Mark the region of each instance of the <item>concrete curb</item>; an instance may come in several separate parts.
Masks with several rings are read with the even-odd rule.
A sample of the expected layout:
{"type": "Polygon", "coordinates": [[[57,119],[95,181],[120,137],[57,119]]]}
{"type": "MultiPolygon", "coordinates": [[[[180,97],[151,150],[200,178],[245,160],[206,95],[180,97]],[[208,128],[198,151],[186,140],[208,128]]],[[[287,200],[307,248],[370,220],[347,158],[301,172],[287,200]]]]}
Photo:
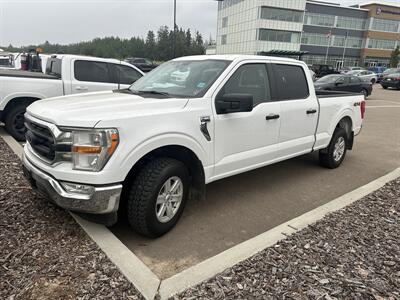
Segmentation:
{"type": "Polygon", "coordinates": [[[159,293],[162,299],[167,299],[178,293],[182,292],[188,288],[209,279],[228,268],[236,264],[273,245],[284,238],[316,222],[324,217],[328,214],[341,209],[347,206],[382,187],[387,183],[399,177],[400,177],[400,168],[397,169],[355,190],[335,199],[330,202],[276,227],[249,240],[235,246],[194,266],[187,269],[182,272],[162,281],[160,287],[159,293]]]}
{"type": "MultiPolygon", "coordinates": [[[[115,236],[104,226],[84,220],[72,213],[71,214],[76,221],[90,237],[102,250],[106,255],[118,268],[122,273],[143,295],[147,299],[153,299],[158,295],[163,299],[167,299],[189,288],[209,279],[240,262],[271,246],[290,235],[318,221],[328,214],[341,209],[347,206],[382,187],[389,182],[400,177],[400,167],[393,171],[375,180],[302,215],[273,228],[268,231],[228,249],[223,252],[162,281],[132,252],[115,236]]],[[[23,150],[22,146],[0,128],[0,136],[21,159],[23,150]]]]}
{"type": "Polygon", "coordinates": [[[121,272],[139,291],[147,299],[154,299],[158,291],[160,284],[160,279],[131,251],[109,230],[105,226],[93,223],[85,220],[72,213],[70,213],[76,221],[107,256],[118,268],[121,272]]]}

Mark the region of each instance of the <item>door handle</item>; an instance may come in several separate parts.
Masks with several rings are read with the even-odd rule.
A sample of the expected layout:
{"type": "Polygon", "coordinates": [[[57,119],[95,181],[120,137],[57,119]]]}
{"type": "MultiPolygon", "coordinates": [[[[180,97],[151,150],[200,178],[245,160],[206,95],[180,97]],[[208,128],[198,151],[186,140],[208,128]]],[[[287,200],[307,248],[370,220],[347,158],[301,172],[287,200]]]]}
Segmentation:
{"type": "Polygon", "coordinates": [[[306,113],[309,114],[313,114],[317,113],[317,110],[315,109],[308,109],[306,113]]]}
{"type": "Polygon", "coordinates": [[[276,114],[271,114],[266,116],[266,120],[270,120],[279,119],[280,117],[280,115],[276,114]]]}
{"type": "Polygon", "coordinates": [[[82,86],[78,86],[74,89],[82,91],[87,90],[88,90],[88,87],[82,86]]]}

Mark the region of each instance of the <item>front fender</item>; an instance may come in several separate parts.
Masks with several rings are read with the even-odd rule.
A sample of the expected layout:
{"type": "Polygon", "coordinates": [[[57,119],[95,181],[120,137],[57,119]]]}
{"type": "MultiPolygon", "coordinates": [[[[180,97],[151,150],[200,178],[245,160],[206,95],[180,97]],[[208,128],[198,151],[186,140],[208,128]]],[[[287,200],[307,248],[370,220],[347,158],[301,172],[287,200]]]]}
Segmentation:
{"type": "Polygon", "coordinates": [[[138,144],[132,150],[127,144],[124,148],[128,149],[126,153],[119,153],[118,158],[120,166],[120,170],[123,170],[124,175],[126,176],[134,165],[142,158],[147,154],[159,148],[166,146],[181,146],[186,148],[192,151],[197,157],[201,162],[204,167],[211,164],[211,160],[206,151],[198,141],[191,137],[187,135],[175,133],[170,133],[152,137],[138,144]],[[120,157],[123,156],[123,159],[120,157]]]}
{"type": "Polygon", "coordinates": [[[4,110],[8,103],[14,99],[19,98],[34,98],[38,100],[40,100],[46,98],[46,97],[44,94],[32,92],[27,93],[25,92],[15,92],[17,93],[12,93],[7,95],[6,97],[1,100],[0,105],[0,110],[4,110]]]}

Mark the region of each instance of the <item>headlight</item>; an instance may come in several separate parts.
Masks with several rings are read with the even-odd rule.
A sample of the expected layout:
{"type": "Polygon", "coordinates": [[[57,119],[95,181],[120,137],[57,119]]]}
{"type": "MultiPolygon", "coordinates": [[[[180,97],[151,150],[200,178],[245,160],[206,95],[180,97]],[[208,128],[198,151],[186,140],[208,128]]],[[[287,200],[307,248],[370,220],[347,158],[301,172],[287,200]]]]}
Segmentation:
{"type": "Polygon", "coordinates": [[[92,171],[94,172],[102,170],[105,165],[117,148],[119,141],[119,135],[116,129],[100,129],[98,130],[72,130],[71,134],[72,136],[72,146],[71,151],[72,155],[73,169],[78,170],[92,171]]]}

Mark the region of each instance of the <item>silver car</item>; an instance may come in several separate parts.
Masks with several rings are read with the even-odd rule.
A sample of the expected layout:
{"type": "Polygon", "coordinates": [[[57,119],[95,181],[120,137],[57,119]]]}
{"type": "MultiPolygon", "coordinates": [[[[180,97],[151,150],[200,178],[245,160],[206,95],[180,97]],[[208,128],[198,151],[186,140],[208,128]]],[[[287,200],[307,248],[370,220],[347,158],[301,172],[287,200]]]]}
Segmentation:
{"type": "Polygon", "coordinates": [[[358,77],[364,81],[369,82],[370,82],[373,84],[377,82],[378,80],[378,75],[375,73],[371,71],[365,70],[354,70],[347,73],[345,74],[348,75],[356,76],[358,77]]]}

